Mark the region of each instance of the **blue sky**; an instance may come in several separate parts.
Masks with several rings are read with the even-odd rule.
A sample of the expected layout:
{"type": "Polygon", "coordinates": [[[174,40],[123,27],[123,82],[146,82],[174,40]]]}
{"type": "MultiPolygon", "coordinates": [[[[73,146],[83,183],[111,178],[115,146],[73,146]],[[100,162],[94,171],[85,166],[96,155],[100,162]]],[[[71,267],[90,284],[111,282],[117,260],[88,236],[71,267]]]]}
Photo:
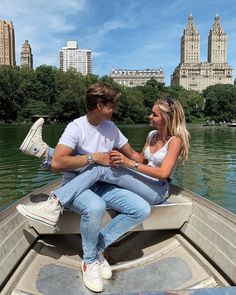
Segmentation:
{"type": "Polygon", "coordinates": [[[79,42],[80,48],[87,48],[93,51],[93,73],[99,75],[108,75],[112,68],[141,69],[162,67],[165,73],[165,82],[169,86],[171,74],[180,61],[180,40],[190,12],[194,18],[194,22],[201,35],[201,61],[207,61],[207,41],[210,28],[213,23],[215,15],[219,14],[221,23],[228,36],[228,63],[236,70],[236,0],[115,0],[0,0],[0,18],[12,21],[15,27],[16,53],[17,64],[19,64],[20,53],[24,40],[28,40],[31,45],[34,58],[34,67],[44,64],[59,66],[59,49],[65,45],[68,40],[75,40],[79,42]]]}

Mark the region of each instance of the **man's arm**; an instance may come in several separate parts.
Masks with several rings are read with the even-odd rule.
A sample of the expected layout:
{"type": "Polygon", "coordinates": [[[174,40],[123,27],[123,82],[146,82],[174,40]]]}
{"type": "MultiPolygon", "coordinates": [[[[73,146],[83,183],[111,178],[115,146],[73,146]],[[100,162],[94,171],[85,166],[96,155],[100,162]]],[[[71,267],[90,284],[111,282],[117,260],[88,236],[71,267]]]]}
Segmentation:
{"type": "Polygon", "coordinates": [[[62,144],[58,144],[56,147],[52,158],[51,165],[52,170],[56,172],[70,171],[84,166],[87,165],[87,157],[88,156],[84,155],[78,157],[74,156],[74,152],[73,149],[68,146],[62,144]]]}
{"type": "MultiPolygon", "coordinates": [[[[53,171],[58,172],[71,171],[85,166],[88,165],[87,155],[83,155],[75,156],[74,154],[74,150],[68,146],[62,144],[58,144],[55,149],[52,160],[51,165],[53,171]]],[[[106,165],[106,166],[110,165],[110,159],[108,153],[95,153],[91,154],[93,158],[95,163],[102,165],[106,165]]]]}
{"type": "Polygon", "coordinates": [[[126,143],[123,147],[119,149],[120,152],[130,159],[138,162],[142,162],[143,160],[143,155],[138,153],[134,150],[133,149],[130,145],[129,143],[126,143]]]}

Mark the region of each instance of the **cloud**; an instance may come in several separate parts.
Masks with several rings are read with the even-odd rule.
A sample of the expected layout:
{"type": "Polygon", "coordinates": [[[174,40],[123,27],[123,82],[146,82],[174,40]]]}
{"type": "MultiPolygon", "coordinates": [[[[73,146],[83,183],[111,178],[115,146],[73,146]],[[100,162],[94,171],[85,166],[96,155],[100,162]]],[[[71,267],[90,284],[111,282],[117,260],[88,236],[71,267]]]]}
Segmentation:
{"type": "Polygon", "coordinates": [[[37,0],[33,2],[29,0],[23,0],[19,1],[15,0],[0,1],[0,10],[2,15],[1,18],[12,21],[15,29],[16,49],[17,62],[19,63],[20,53],[24,40],[28,39],[32,49],[34,59],[34,63],[36,66],[41,64],[42,60],[44,63],[49,62],[49,64],[58,65],[58,53],[63,41],[59,35],[68,34],[78,28],[71,20],[73,16],[83,12],[86,7],[86,0],[59,0],[61,1],[53,0],[48,1],[46,0],[37,0]],[[53,56],[55,54],[55,58],[48,58],[48,56],[53,56]]]}

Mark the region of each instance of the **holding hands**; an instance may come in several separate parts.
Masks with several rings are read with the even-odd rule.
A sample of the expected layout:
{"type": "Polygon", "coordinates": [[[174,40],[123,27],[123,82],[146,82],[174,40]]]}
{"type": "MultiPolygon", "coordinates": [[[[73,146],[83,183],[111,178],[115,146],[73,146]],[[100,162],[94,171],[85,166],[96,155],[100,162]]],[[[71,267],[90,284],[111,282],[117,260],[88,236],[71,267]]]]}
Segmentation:
{"type": "Polygon", "coordinates": [[[111,165],[117,166],[121,165],[122,166],[129,166],[130,162],[134,162],[133,161],[129,159],[124,155],[118,151],[117,150],[113,150],[109,153],[110,157],[111,165]]]}

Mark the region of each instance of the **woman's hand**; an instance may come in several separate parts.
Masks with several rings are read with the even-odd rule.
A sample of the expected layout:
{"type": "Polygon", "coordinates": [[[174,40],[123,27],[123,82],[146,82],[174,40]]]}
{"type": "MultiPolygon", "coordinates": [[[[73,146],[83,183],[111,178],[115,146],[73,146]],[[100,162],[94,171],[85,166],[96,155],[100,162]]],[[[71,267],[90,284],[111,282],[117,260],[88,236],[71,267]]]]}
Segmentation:
{"type": "Polygon", "coordinates": [[[113,165],[117,166],[120,165],[125,166],[129,166],[129,165],[131,161],[130,159],[129,159],[121,153],[120,152],[116,150],[112,150],[109,154],[110,154],[110,159],[113,165]]]}

